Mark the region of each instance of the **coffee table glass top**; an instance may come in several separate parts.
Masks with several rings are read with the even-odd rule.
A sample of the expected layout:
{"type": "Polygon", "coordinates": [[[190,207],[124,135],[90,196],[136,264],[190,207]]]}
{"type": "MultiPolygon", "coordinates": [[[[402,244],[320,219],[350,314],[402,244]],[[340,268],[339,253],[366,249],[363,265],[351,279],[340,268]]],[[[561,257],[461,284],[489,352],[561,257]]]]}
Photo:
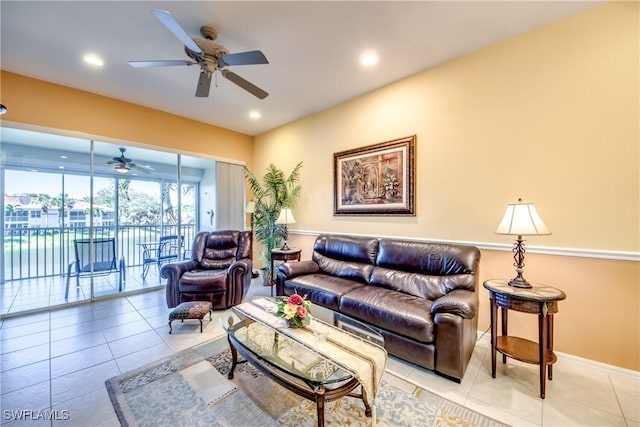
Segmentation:
{"type": "Polygon", "coordinates": [[[332,361],[323,350],[343,343],[349,335],[353,346],[353,338],[370,346],[383,347],[384,340],[378,332],[360,323],[350,325],[349,332],[313,317],[310,323],[301,330],[296,330],[296,333],[310,334],[303,340],[291,338],[291,329],[272,325],[272,321],[284,324],[284,319],[275,317],[277,298],[265,298],[255,302],[261,309],[262,316],[266,316],[269,325],[245,316],[236,306],[220,321],[230,340],[235,340],[259,359],[269,365],[311,384],[318,385],[325,385],[339,383],[354,378],[351,374],[332,361]]]}
{"type": "MultiPolygon", "coordinates": [[[[263,323],[253,320],[232,309],[229,315],[220,320],[224,330],[244,347],[263,362],[304,381],[312,384],[325,385],[339,383],[351,379],[352,375],[309,347],[292,339],[275,329],[263,323]]],[[[316,334],[314,339],[317,346],[321,347],[323,343],[333,338],[339,338],[339,334],[346,333],[312,316],[310,328],[323,330],[329,328],[333,330],[328,336],[316,334]]],[[[315,334],[310,329],[308,334],[315,334]]]]}

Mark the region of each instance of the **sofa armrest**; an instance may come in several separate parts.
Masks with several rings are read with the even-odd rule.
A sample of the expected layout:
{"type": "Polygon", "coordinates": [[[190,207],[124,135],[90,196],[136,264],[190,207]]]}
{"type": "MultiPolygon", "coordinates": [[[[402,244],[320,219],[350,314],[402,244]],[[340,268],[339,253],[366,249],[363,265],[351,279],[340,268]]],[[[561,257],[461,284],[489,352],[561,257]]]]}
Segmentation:
{"type": "Polygon", "coordinates": [[[166,293],[167,305],[170,309],[178,305],[180,300],[179,291],[179,281],[181,276],[186,272],[197,268],[199,264],[193,260],[186,260],[188,261],[183,261],[166,264],[161,267],[160,273],[161,277],[167,279],[166,293]]]}
{"type": "Polygon", "coordinates": [[[315,261],[309,260],[304,260],[299,262],[283,263],[278,265],[278,274],[282,273],[286,279],[294,278],[301,275],[317,273],[319,270],[319,266],[315,261]]]}
{"type": "Polygon", "coordinates": [[[455,314],[467,319],[470,319],[475,317],[477,313],[478,305],[477,297],[475,293],[467,290],[454,290],[435,300],[432,305],[431,312],[434,316],[437,313],[448,313],[455,314]]]}
{"type": "Polygon", "coordinates": [[[303,260],[303,261],[279,264],[276,268],[276,287],[276,295],[285,295],[284,290],[284,282],[289,279],[303,275],[316,273],[320,271],[318,264],[312,260],[303,260]]]}

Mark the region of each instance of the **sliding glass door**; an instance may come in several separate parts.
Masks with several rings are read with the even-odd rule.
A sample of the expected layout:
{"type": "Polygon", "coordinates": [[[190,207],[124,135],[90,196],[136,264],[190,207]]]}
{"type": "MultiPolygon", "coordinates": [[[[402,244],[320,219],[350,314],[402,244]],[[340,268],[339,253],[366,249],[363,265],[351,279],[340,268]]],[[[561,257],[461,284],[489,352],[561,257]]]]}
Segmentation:
{"type": "Polygon", "coordinates": [[[163,285],[156,264],[147,266],[147,273],[143,278],[144,261],[162,236],[177,234],[184,237],[185,249],[180,256],[184,256],[196,232],[211,225],[207,210],[213,211],[211,203],[199,201],[204,194],[210,201],[212,195],[215,161],[102,142],[44,134],[0,127],[1,141],[0,188],[3,194],[0,224],[3,229],[2,273],[0,277],[1,294],[0,315],[104,297],[121,292],[117,275],[90,275],[75,281],[75,259],[74,242],[86,239],[115,239],[116,257],[124,263],[126,279],[122,292],[156,288],[163,285]]]}

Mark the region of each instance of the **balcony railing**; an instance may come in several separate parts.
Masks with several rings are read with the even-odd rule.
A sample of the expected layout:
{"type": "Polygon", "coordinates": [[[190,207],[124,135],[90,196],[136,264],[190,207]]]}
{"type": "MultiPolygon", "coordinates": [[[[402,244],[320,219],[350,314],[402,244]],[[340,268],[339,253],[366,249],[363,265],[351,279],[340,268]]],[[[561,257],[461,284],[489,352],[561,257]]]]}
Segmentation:
{"type": "MultiPolygon", "coordinates": [[[[41,227],[4,229],[4,280],[9,281],[14,280],[40,278],[66,274],[69,263],[74,260],[73,240],[89,238],[89,227],[41,227]]],[[[155,241],[164,235],[178,234],[176,225],[129,225],[119,227],[118,232],[113,226],[107,227],[94,227],[94,238],[115,237],[117,246],[117,257],[124,256],[126,266],[133,266],[142,265],[143,247],[137,243],[155,241]]],[[[190,224],[181,226],[181,233],[183,237],[188,251],[196,233],[195,225],[190,224]]]]}

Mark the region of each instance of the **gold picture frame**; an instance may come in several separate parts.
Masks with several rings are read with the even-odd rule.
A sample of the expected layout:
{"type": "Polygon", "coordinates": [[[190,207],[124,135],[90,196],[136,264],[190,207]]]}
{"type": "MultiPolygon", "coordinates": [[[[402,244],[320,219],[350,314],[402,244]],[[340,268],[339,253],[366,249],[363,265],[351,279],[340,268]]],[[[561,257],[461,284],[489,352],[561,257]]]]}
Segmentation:
{"type": "Polygon", "coordinates": [[[334,215],[405,216],[415,216],[415,181],[414,172],[416,135],[402,138],[386,142],[345,151],[334,153],[334,215]]]}

